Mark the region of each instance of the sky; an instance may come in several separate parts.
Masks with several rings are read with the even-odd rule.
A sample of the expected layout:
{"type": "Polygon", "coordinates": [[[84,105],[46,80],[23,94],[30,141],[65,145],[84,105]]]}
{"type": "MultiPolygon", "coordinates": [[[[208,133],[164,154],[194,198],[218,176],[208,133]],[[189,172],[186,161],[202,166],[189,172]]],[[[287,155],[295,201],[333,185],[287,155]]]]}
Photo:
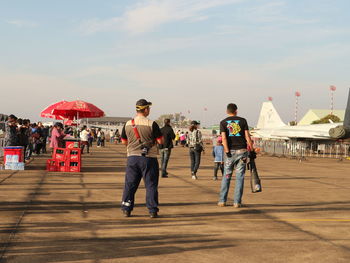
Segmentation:
{"type": "Polygon", "coordinates": [[[301,92],[299,119],[311,108],[330,109],[330,85],[336,85],[335,108],[344,109],[349,88],[350,50],[350,1],[346,0],[106,0],[62,0],[58,1],[36,0],[0,0],[0,113],[14,113],[19,116],[39,120],[40,111],[50,104],[60,100],[84,100],[95,104],[104,110],[108,116],[133,116],[135,102],[142,97],[153,102],[151,118],[156,119],[160,114],[181,112],[192,119],[201,120],[205,126],[216,124],[225,117],[226,104],[233,102],[238,105],[240,115],[247,118],[251,127],[256,124],[262,103],[271,97],[283,120],[287,122],[294,119],[294,95],[297,90],[301,92]]]}

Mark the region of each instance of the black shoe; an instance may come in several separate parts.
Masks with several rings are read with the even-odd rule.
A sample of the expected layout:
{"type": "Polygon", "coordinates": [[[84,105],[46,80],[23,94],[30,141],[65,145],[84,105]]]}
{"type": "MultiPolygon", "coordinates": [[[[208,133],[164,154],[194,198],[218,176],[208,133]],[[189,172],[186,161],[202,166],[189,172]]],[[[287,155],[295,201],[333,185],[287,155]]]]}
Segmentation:
{"type": "Polygon", "coordinates": [[[157,218],[158,217],[158,213],[156,212],[150,212],[150,218],[157,218]]]}
{"type": "Polygon", "coordinates": [[[160,176],[163,178],[168,178],[168,175],[164,175],[160,176]]]}
{"type": "Polygon", "coordinates": [[[131,212],[129,211],[123,210],[123,215],[126,217],[130,217],[131,216],[131,212]]]}

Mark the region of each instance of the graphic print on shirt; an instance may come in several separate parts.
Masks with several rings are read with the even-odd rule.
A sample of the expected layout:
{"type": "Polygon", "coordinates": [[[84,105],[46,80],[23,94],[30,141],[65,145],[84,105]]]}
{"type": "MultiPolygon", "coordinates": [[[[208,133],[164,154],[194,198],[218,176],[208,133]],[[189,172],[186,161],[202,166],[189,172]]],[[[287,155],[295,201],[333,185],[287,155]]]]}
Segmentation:
{"type": "Polygon", "coordinates": [[[240,131],[241,133],[241,128],[239,124],[241,122],[238,120],[230,120],[228,121],[227,122],[227,128],[229,132],[229,136],[233,137],[234,136],[239,137],[241,136],[240,131]]]}

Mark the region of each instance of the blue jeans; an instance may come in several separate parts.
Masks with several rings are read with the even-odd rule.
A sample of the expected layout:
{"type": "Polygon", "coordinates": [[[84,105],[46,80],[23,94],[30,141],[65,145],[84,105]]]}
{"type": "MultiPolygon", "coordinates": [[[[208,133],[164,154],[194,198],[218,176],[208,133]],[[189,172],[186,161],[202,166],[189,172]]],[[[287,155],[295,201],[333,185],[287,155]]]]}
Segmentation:
{"type": "Polygon", "coordinates": [[[201,158],[201,151],[198,151],[191,147],[189,154],[190,152],[191,167],[191,171],[193,174],[197,174],[197,172],[200,166],[201,158]]]}
{"type": "Polygon", "coordinates": [[[221,189],[220,194],[220,198],[219,202],[226,202],[230,186],[231,179],[232,177],[233,171],[235,168],[236,176],[235,188],[234,197],[234,203],[241,204],[244,186],[244,179],[246,168],[246,160],[249,152],[243,152],[238,153],[234,150],[231,150],[232,158],[225,157],[224,175],[222,179],[221,189]]]}
{"type": "Polygon", "coordinates": [[[161,163],[162,176],[163,176],[167,175],[167,168],[168,164],[171,154],[172,149],[170,148],[163,148],[165,149],[160,149],[161,163]]]}
{"type": "Polygon", "coordinates": [[[159,171],[158,161],[157,158],[153,158],[140,156],[131,156],[127,158],[127,162],[124,191],[122,199],[122,209],[126,211],[132,211],[134,207],[135,199],[135,195],[140,183],[141,179],[143,179],[145,184],[146,192],[146,205],[150,212],[158,212],[158,193],[159,171]]]}

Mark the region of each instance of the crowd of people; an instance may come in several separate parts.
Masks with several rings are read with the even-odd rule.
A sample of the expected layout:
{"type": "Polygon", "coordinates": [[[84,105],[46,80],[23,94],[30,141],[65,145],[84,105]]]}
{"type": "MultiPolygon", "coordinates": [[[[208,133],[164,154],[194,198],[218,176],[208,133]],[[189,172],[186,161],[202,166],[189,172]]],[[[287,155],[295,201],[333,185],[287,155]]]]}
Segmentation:
{"type": "MultiPolygon", "coordinates": [[[[104,147],[106,139],[105,132],[100,128],[97,129],[93,128],[90,129],[85,126],[79,129],[79,128],[72,126],[66,126],[59,122],[49,126],[44,126],[42,122],[33,123],[28,119],[17,118],[15,115],[11,114],[8,118],[5,128],[4,147],[15,146],[19,146],[23,147],[24,160],[29,160],[34,155],[38,155],[47,153],[47,145],[51,149],[63,147],[65,146],[65,138],[69,137],[73,138],[77,138],[81,140],[81,145],[82,153],[84,153],[85,147],[88,154],[93,144],[93,142],[96,142],[97,147],[104,147]]],[[[121,142],[121,137],[118,129],[115,131],[111,130],[109,136],[111,142],[116,143],[121,142]]]]}
{"type": "Polygon", "coordinates": [[[5,133],[4,146],[22,146],[23,148],[24,159],[28,160],[34,155],[39,155],[47,152],[47,147],[46,147],[48,139],[50,136],[50,127],[44,126],[41,122],[35,123],[31,123],[29,119],[24,119],[18,118],[14,115],[9,115],[7,124],[5,127],[5,133]]]}
{"type": "MultiPolygon", "coordinates": [[[[159,176],[167,178],[169,174],[167,168],[174,146],[189,148],[190,169],[192,180],[198,180],[197,174],[200,167],[202,153],[206,151],[198,121],[192,121],[188,131],[184,132],[179,130],[175,133],[168,118],[164,121],[164,127],[160,128],[157,123],[148,119],[151,103],[143,99],[136,102],[136,110],[137,114],[135,118],[127,122],[123,128],[122,132],[110,130],[108,135],[112,143],[122,142],[127,148],[127,160],[125,184],[122,200],[122,210],[125,216],[130,216],[134,206],[135,195],[142,177],[145,180],[147,203],[151,218],[158,217],[158,184],[159,176]],[[161,157],[160,170],[157,157],[159,150],[161,157]]],[[[221,170],[222,180],[218,206],[226,206],[228,192],[230,187],[231,177],[235,171],[236,179],[234,199],[234,206],[239,208],[242,204],[244,178],[248,156],[255,156],[252,142],[250,136],[247,121],[243,118],[237,116],[237,106],[230,103],[227,107],[228,117],[220,122],[220,133],[212,150],[214,165],[214,180],[218,179],[217,173],[221,170]]],[[[82,152],[86,150],[88,154],[95,140],[98,147],[105,147],[106,134],[101,128],[95,129],[89,129],[86,125],[80,128],[65,126],[59,122],[51,126],[44,126],[41,122],[32,123],[27,119],[18,119],[15,115],[10,115],[6,127],[5,146],[22,146],[24,150],[24,156],[27,161],[33,154],[38,155],[47,152],[46,146],[49,142],[50,148],[64,147],[64,139],[68,136],[80,139],[82,152]]]]}

